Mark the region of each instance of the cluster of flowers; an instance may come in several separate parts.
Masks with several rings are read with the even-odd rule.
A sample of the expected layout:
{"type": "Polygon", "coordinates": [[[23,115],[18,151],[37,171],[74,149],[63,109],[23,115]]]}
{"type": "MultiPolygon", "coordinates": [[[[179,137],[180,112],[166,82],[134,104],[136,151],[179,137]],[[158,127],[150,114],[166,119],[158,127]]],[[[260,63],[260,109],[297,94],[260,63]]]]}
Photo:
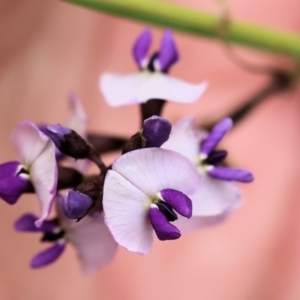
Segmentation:
{"type": "Polygon", "coordinates": [[[227,118],[215,125],[210,133],[196,129],[193,118],[184,118],[173,126],[169,121],[159,116],[166,99],[186,103],[196,101],[208,86],[206,82],[196,85],[185,83],[166,74],[179,57],[170,29],[165,31],[159,51],[148,57],[149,49],[151,45],[151,33],[147,28],[138,38],[133,47],[133,56],[141,71],[136,74],[124,76],[107,73],[100,77],[100,89],[108,103],[113,106],[127,105],[137,103],[141,104],[143,121],[142,129],[127,140],[115,137],[88,136],[85,130],[87,119],[79,99],[74,95],[70,98],[72,117],[67,127],[60,125],[36,125],[29,121],[22,121],[12,133],[11,140],[20,158],[20,162],[14,161],[0,165],[0,197],[9,204],[15,204],[23,193],[36,193],[41,209],[40,217],[30,213],[21,216],[15,223],[16,230],[24,232],[39,232],[43,234],[41,241],[51,243],[50,247],[34,256],[31,262],[32,268],[38,268],[54,262],[63,252],[67,243],[71,243],[77,250],[82,269],[86,273],[95,272],[114,258],[118,245],[140,254],[148,253],[152,244],[154,231],[159,240],[174,240],[181,236],[181,230],[200,228],[219,223],[241,204],[242,198],[240,191],[233,181],[250,182],[254,179],[250,171],[225,167],[223,162],[227,155],[227,151],[217,149],[218,144],[233,125],[231,119],[227,118]],[[111,166],[107,166],[101,161],[100,154],[106,151],[118,149],[122,144],[122,154],[111,166]],[[91,161],[99,167],[99,174],[84,175],[91,161]],[[48,219],[54,205],[57,216],[53,219],[48,219]],[[69,159],[69,167],[64,163],[69,159]]]}

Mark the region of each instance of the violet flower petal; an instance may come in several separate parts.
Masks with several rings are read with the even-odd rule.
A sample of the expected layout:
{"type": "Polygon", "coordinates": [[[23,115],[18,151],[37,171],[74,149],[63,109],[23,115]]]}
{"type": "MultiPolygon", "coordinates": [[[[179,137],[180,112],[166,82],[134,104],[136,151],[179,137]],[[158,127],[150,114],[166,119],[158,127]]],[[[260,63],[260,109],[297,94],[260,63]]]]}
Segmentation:
{"type": "Polygon", "coordinates": [[[58,227],[58,223],[55,221],[44,221],[41,227],[36,227],[35,223],[38,219],[38,217],[33,214],[29,213],[22,215],[15,223],[14,228],[15,226],[15,230],[22,232],[51,232],[55,231],[58,227]]]}
{"type": "Polygon", "coordinates": [[[71,219],[79,219],[85,216],[92,205],[93,203],[93,199],[88,196],[77,191],[74,191],[70,190],[66,193],[65,197],[60,197],[61,201],[60,202],[64,212],[66,216],[67,217],[71,219]]]}
{"type": "Polygon", "coordinates": [[[13,177],[9,177],[1,179],[0,180],[0,197],[9,204],[13,205],[14,204],[18,201],[19,197],[24,193],[29,191],[33,188],[32,187],[31,183],[28,178],[25,178],[21,176],[17,176],[13,177]]]}
{"type": "Polygon", "coordinates": [[[155,232],[159,240],[172,240],[177,239],[181,236],[180,232],[178,228],[171,224],[169,222],[162,212],[159,211],[158,208],[151,207],[149,210],[149,218],[155,232]]]}
{"type": "Polygon", "coordinates": [[[152,39],[151,31],[147,28],[139,35],[139,36],[135,42],[134,46],[133,47],[132,52],[134,59],[139,67],[144,68],[147,64],[147,56],[149,49],[151,45],[152,39]]]}
{"type": "Polygon", "coordinates": [[[153,238],[152,235],[152,228],[147,215],[150,203],[149,197],[142,192],[134,185],[115,171],[109,170],[105,179],[103,194],[103,208],[104,210],[106,223],[117,243],[129,250],[135,252],[142,254],[148,253],[151,247],[153,238]]]}
{"type": "Polygon", "coordinates": [[[161,73],[140,72],[140,73],[123,76],[111,73],[105,73],[100,77],[99,86],[100,90],[102,93],[106,102],[113,107],[125,106],[137,103],[144,103],[151,99],[162,99],[182,103],[192,103],[198,100],[207,88],[208,84],[206,81],[199,84],[190,84],[161,73]]]}
{"type": "Polygon", "coordinates": [[[142,136],[146,139],[146,147],[159,147],[165,142],[168,140],[172,127],[171,123],[168,120],[158,116],[152,116],[144,121],[143,126],[142,136]]]}
{"type": "Polygon", "coordinates": [[[22,168],[22,164],[19,163],[21,162],[14,161],[10,161],[12,162],[8,162],[1,164],[0,165],[0,180],[7,177],[12,177],[17,175],[18,171],[22,168]]]}
{"type": "Polygon", "coordinates": [[[200,153],[208,155],[217,146],[224,136],[231,128],[233,124],[233,121],[229,118],[225,118],[214,126],[212,130],[208,136],[202,143],[200,147],[200,153]]]}
{"type": "Polygon", "coordinates": [[[247,183],[252,182],[254,179],[252,173],[246,170],[240,169],[231,168],[223,167],[212,167],[208,172],[209,175],[217,179],[219,179],[229,181],[235,181],[247,183]]]}
{"type": "Polygon", "coordinates": [[[160,47],[158,60],[159,62],[159,69],[163,72],[167,72],[170,66],[177,62],[179,58],[178,51],[177,51],[175,42],[172,35],[172,31],[170,29],[166,29],[164,33],[160,47]]]}
{"type": "Polygon", "coordinates": [[[200,178],[196,168],[187,158],[180,154],[173,151],[159,148],[145,148],[126,153],[115,161],[112,166],[112,170],[116,171],[130,182],[141,191],[151,198],[157,193],[164,189],[175,189],[188,195],[196,191],[200,184],[200,178]]]}
{"type": "Polygon", "coordinates": [[[38,268],[46,266],[54,262],[60,257],[63,252],[65,248],[65,244],[63,243],[57,243],[47,249],[39,253],[35,256],[32,259],[30,264],[32,268],[38,268]]]}
{"type": "Polygon", "coordinates": [[[174,189],[165,189],[159,192],[161,199],[162,199],[169,204],[180,214],[185,217],[190,218],[191,218],[192,214],[192,202],[190,198],[181,192],[174,189]]]}

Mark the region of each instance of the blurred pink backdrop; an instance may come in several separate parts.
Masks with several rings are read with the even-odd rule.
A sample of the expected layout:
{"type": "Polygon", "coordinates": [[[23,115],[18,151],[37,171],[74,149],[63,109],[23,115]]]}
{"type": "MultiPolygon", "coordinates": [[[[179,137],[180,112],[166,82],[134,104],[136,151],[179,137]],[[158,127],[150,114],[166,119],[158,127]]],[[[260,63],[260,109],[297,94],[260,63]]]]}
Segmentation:
{"type": "MultiPolygon", "coordinates": [[[[31,270],[28,265],[32,256],[43,248],[35,234],[17,234],[13,229],[13,223],[23,212],[38,211],[37,203],[33,196],[23,196],[17,205],[12,208],[0,200],[0,300],[55,299],[119,299],[141,300],[164,299],[239,300],[243,299],[290,300],[300,299],[300,170],[299,150],[300,142],[300,93],[297,87],[292,91],[272,98],[257,109],[225,140],[226,146],[230,151],[229,158],[241,167],[251,169],[256,179],[253,184],[242,186],[245,197],[245,204],[223,224],[198,232],[186,234],[176,242],[155,242],[151,253],[144,257],[128,252],[120,247],[116,259],[93,277],[85,277],[81,274],[74,250],[69,246],[65,254],[55,264],[40,270],[31,270]]],[[[67,96],[70,91],[78,92],[90,117],[89,130],[129,135],[139,128],[138,106],[115,109],[109,108],[98,91],[98,76],[105,71],[127,73],[136,71],[130,52],[133,41],[145,25],[112,17],[68,4],[54,1],[16,1],[0,0],[0,99],[1,103],[0,136],[1,142],[0,163],[17,158],[9,141],[9,133],[21,119],[30,119],[37,122],[63,123],[68,119],[67,96]]],[[[185,115],[196,115],[199,124],[209,120],[215,120],[265,84],[268,77],[249,73],[232,63],[225,54],[221,43],[175,33],[182,60],[172,71],[173,75],[191,82],[210,81],[209,89],[198,103],[191,105],[170,104],[165,108],[164,115],[173,121],[185,115]]],[[[229,0],[229,4],[233,17],[265,24],[274,27],[300,31],[299,13],[300,1],[268,0],[229,0]]],[[[278,64],[280,59],[238,48],[239,53],[251,61],[266,64],[278,64]]],[[[173,1],[199,9],[206,9],[218,12],[214,1],[176,0],[173,1]]],[[[158,45],[162,31],[154,28],[155,44],[158,45]]],[[[280,58],[281,66],[286,62],[280,58]]]]}

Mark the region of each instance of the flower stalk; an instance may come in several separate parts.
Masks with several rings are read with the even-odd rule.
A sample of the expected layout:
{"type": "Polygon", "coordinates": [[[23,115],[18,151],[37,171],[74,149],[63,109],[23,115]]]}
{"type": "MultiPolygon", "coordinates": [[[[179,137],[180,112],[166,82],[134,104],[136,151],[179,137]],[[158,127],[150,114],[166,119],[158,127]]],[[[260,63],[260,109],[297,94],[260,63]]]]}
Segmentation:
{"type": "MultiPolygon", "coordinates": [[[[220,27],[221,21],[219,17],[215,15],[190,8],[170,3],[154,0],[145,0],[143,1],[137,0],[65,0],[64,1],[80,5],[109,14],[126,18],[162,27],[167,27],[190,34],[200,36],[205,36],[211,38],[220,38],[220,27]]],[[[300,35],[287,31],[274,29],[263,26],[241,21],[232,20],[228,26],[226,38],[229,42],[235,43],[256,49],[292,57],[298,60],[300,59],[300,35]]]]}

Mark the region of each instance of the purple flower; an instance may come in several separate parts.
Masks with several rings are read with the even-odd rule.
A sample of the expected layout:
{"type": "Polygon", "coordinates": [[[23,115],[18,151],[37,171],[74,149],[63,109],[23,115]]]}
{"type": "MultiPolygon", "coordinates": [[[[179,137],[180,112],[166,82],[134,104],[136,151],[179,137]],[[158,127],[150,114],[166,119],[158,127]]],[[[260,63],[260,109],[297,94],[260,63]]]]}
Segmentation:
{"type": "Polygon", "coordinates": [[[156,99],[169,100],[182,103],[192,103],[198,100],[206,89],[208,84],[204,82],[195,85],[184,82],[166,75],[170,67],[177,61],[179,57],[171,30],[166,29],[160,47],[159,52],[154,53],[152,57],[148,57],[148,51],[151,45],[151,32],[147,28],[138,38],[133,47],[133,56],[141,72],[124,76],[111,73],[105,73],[100,77],[99,88],[108,104],[114,107],[129,105],[137,103],[144,103],[151,99],[156,99]]]}
{"type": "Polygon", "coordinates": [[[11,140],[19,155],[21,163],[15,162],[4,163],[0,167],[0,196],[10,204],[14,204],[22,193],[34,190],[40,202],[41,210],[41,214],[40,218],[36,220],[36,225],[41,226],[42,222],[49,216],[56,192],[57,178],[57,166],[55,156],[55,148],[51,140],[39,130],[36,125],[29,121],[23,121],[16,127],[11,136],[11,140]]]}
{"type": "Polygon", "coordinates": [[[39,229],[35,225],[37,218],[34,214],[26,214],[19,218],[15,224],[15,230],[23,232],[38,232],[43,233],[42,242],[51,242],[51,246],[35,255],[31,261],[31,268],[38,268],[46,266],[56,261],[64,251],[67,243],[71,243],[75,247],[80,263],[82,271],[86,274],[94,273],[107,264],[114,258],[117,249],[117,245],[104,222],[102,213],[96,213],[92,216],[87,216],[78,223],[65,217],[63,213],[59,207],[57,219],[49,221],[45,221],[39,229]]]}
{"type": "Polygon", "coordinates": [[[181,215],[188,218],[192,216],[192,203],[188,196],[199,188],[199,177],[197,171],[187,158],[173,151],[157,148],[147,148],[129,152],[117,159],[108,172],[105,179],[103,194],[103,206],[106,222],[113,236],[118,243],[131,251],[143,254],[148,253],[151,247],[153,238],[152,236],[153,228],[159,240],[168,240],[180,238],[180,231],[171,222],[177,220],[177,215],[175,211],[181,215]]]}
{"type": "Polygon", "coordinates": [[[180,228],[191,228],[199,226],[201,227],[215,224],[223,220],[229,214],[241,204],[242,198],[239,188],[231,181],[248,182],[253,181],[253,176],[249,171],[219,166],[227,155],[227,151],[215,149],[221,140],[232,125],[231,119],[224,119],[215,126],[209,134],[203,131],[194,130],[194,120],[191,118],[181,119],[177,124],[173,126],[171,134],[168,141],[162,145],[162,148],[174,150],[186,156],[195,166],[198,171],[198,175],[201,180],[201,187],[190,197],[193,203],[193,217],[198,217],[197,220],[193,220],[188,223],[184,220],[180,220],[180,228]]]}

